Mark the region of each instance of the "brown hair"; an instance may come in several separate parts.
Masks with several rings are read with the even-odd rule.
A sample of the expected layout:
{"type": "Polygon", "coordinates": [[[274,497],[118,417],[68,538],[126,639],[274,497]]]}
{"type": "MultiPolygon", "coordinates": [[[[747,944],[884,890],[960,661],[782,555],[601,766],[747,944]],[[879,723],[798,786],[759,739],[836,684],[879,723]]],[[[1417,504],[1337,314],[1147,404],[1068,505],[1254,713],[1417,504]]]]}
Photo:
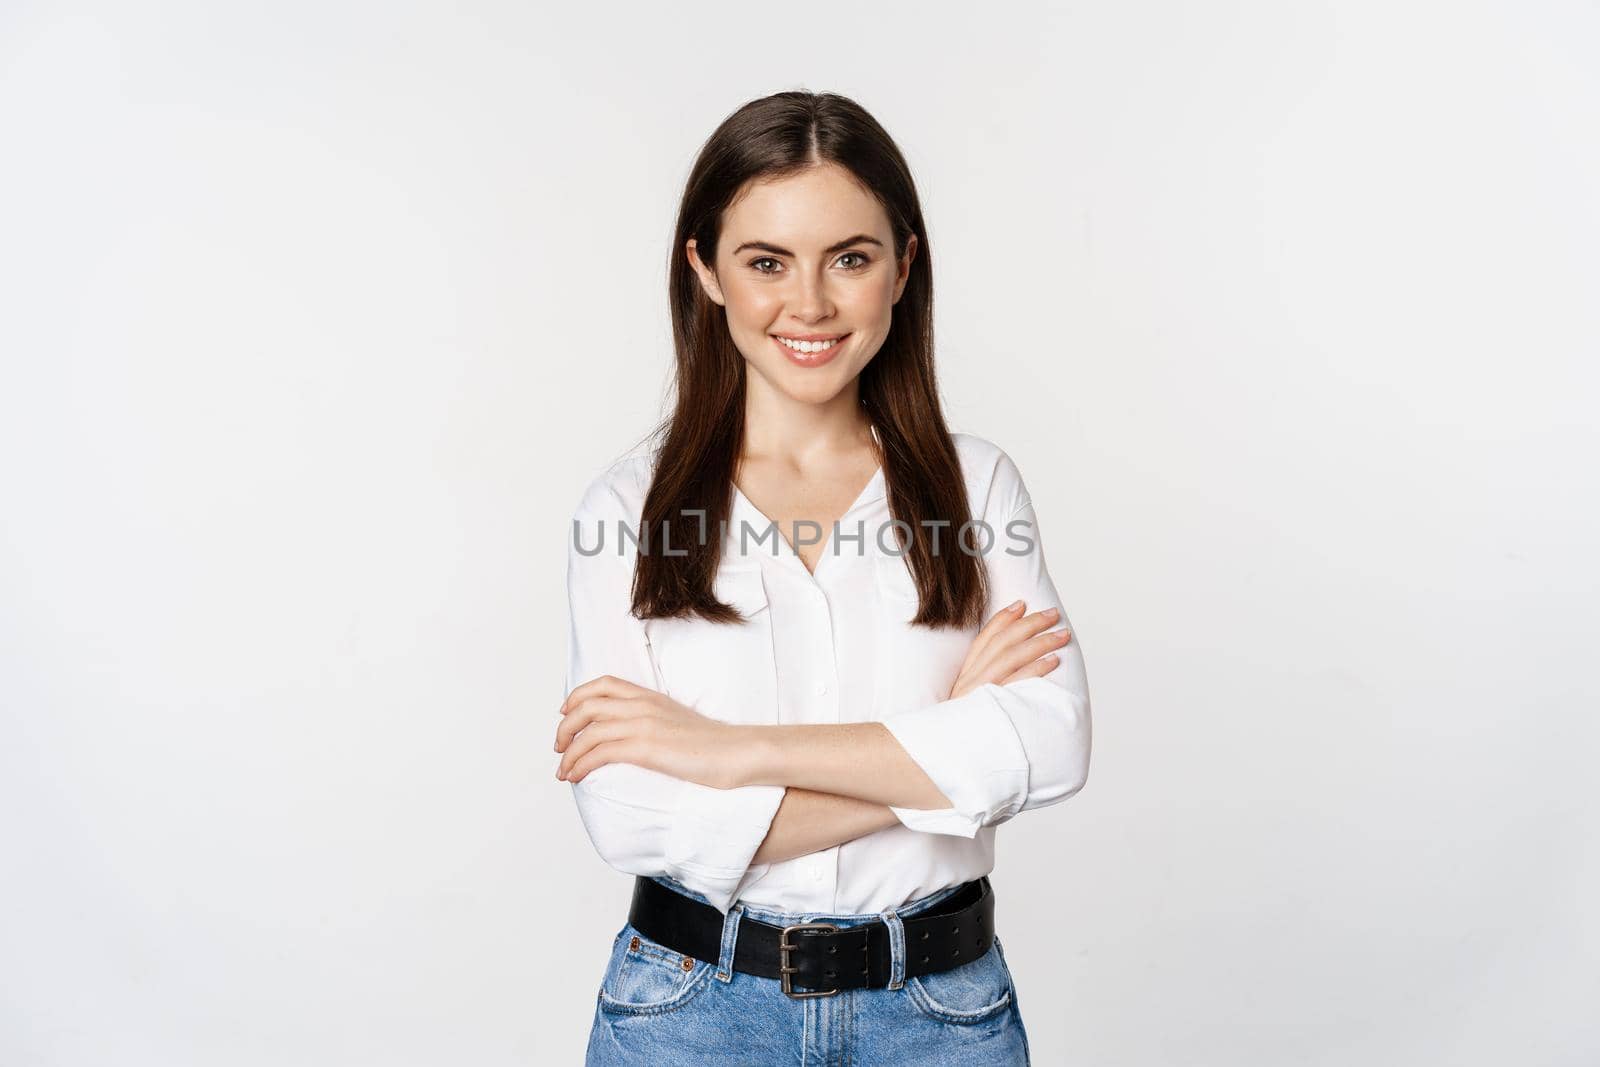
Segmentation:
{"type": "Polygon", "coordinates": [[[746,364],[730,335],[723,308],[707,297],[686,260],[685,244],[693,236],[701,260],[714,265],[724,210],[749,181],[786,176],[829,161],[849,171],[885,208],[893,233],[895,258],[903,260],[912,233],[919,244],[885,342],[859,375],[859,399],[882,445],[886,486],[892,517],[909,525],[911,540],[904,556],[919,589],[920,607],[914,622],[938,628],[981,623],[987,592],[980,557],[950,545],[971,517],[960,462],[940,406],[934,367],[931,257],[918,196],[906,160],[884,129],[855,101],[832,93],[785,91],[749,102],[725,118],[702,147],[688,177],[676,222],[669,269],[669,291],[676,358],[673,412],[648,435],[661,437],[653,477],[640,517],[641,548],[634,577],[633,613],[640,618],[699,616],[718,622],[738,621],[742,616],[712,594],[723,545],[718,532],[731,520],[733,479],[743,432],[746,364]],[[923,521],[946,520],[937,556],[923,521]],[[655,550],[670,520],[672,555],[655,550]],[[708,531],[705,537],[683,534],[685,529],[708,531]]]}

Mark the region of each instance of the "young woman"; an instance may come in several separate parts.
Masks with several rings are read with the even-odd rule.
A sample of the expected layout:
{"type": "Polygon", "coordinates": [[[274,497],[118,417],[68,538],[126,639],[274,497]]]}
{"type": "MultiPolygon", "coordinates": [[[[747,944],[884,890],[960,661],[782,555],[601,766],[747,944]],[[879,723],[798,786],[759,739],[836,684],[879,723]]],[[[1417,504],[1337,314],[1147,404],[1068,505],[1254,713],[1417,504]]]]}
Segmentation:
{"type": "Polygon", "coordinates": [[[930,254],[917,193],[901,152],[860,106],[838,95],[787,92],[754,101],[727,118],[699,153],[681,202],[669,278],[677,361],[675,408],[652,447],[635,449],[588,484],[574,516],[568,575],[571,621],[567,689],[554,744],[592,844],[613,868],[636,876],[629,919],[615,937],[597,996],[588,1064],[1025,1064],[1029,1054],[1015,989],[994,924],[994,828],[1018,813],[1066,800],[1085,785],[1090,751],[1090,708],[1083,661],[1045,563],[1033,505],[1016,464],[990,440],[946,429],[934,374],[930,254]]]}

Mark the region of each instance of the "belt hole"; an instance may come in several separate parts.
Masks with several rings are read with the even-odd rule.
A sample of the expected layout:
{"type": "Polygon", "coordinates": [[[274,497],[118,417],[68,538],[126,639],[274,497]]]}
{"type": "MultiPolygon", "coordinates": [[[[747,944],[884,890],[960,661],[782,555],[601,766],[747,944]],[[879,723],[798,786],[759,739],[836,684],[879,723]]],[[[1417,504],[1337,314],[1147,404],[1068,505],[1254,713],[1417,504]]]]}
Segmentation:
{"type": "Polygon", "coordinates": [[[958,946],[952,948],[952,957],[959,956],[960,951],[958,946]]]}
{"type": "Polygon", "coordinates": [[[868,974],[868,967],[862,966],[861,972],[863,975],[868,974]]]}
{"type": "Polygon", "coordinates": [[[953,934],[959,934],[960,930],[959,926],[955,926],[953,929],[953,934]]]}
{"type": "Polygon", "coordinates": [[[837,946],[830,945],[828,949],[830,954],[836,954],[837,950],[837,946]]]}
{"type": "Polygon", "coordinates": [[[921,940],[928,940],[930,936],[930,932],[925,930],[921,934],[921,940]]]}
{"type": "Polygon", "coordinates": [[[825,973],[825,977],[832,979],[831,978],[835,977],[835,971],[831,970],[827,970],[825,973]]]}
{"type": "Polygon", "coordinates": [[[921,962],[925,964],[929,962],[929,956],[925,955],[921,957],[921,962]]]}

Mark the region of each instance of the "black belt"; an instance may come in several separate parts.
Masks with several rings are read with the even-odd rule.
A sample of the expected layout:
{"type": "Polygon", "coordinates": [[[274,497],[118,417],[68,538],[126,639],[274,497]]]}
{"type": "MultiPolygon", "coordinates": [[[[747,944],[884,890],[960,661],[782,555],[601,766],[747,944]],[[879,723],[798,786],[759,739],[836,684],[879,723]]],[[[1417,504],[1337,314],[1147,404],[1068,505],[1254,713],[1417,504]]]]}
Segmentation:
{"type": "MultiPolygon", "coordinates": [[[[733,970],[782,980],[783,991],[792,997],[826,996],[844,989],[888,987],[891,963],[889,926],[881,919],[844,929],[825,922],[777,926],[743,915],[738,925],[733,970]]],[[[968,882],[927,910],[902,920],[905,931],[905,978],[943,971],[976,959],[987,953],[993,937],[994,895],[987,876],[968,882]]],[[[720,959],[724,917],[714,906],[692,899],[648,877],[637,876],[628,921],[647,937],[690,958],[714,962],[720,959]]]]}

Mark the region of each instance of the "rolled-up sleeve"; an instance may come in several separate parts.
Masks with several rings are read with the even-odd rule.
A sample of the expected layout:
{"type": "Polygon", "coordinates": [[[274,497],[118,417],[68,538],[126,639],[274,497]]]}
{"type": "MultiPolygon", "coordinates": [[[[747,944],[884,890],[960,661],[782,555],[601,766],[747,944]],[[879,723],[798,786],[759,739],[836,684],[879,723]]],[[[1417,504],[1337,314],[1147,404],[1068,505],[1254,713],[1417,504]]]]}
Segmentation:
{"type": "MultiPolygon", "coordinates": [[[[1070,642],[1055,650],[1061,661],[1045,675],[1006,684],[987,683],[959,697],[891,714],[883,723],[952,804],[944,809],[891,808],[903,825],[921,831],[973,838],[981,827],[1003,823],[1019,813],[1059,803],[1080,791],[1087,782],[1091,745],[1090,701],[1080,639],[1074,629],[1070,642]]],[[[1027,615],[1055,606],[1061,614],[1049,630],[1073,629],[1048,570],[1034,506],[1013,462],[1002,452],[987,514],[995,535],[992,549],[984,556],[990,588],[984,621],[1006,605],[1022,598],[1027,615]]]]}
{"type": "MultiPolygon", "coordinates": [[[[668,875],[703,895],[725,915],[740,892],[766,873],[769,865],[750,863],[770,827],[785,791],[783,786],[751,786],[720,790],[626,763],[607,763],[571,784],[579,814],[593,846],[605,862],[622,873],[649,876],[668,875]]],[[[569,528],[568,566],[569,632],[565,692],[605,674],[659,691],[645,624],[631,613],[631,587],[637,548],[627,537],[619,541],[619,526],[634,527],[614,493],[598,481],[587,490],[569,528]]]]}

